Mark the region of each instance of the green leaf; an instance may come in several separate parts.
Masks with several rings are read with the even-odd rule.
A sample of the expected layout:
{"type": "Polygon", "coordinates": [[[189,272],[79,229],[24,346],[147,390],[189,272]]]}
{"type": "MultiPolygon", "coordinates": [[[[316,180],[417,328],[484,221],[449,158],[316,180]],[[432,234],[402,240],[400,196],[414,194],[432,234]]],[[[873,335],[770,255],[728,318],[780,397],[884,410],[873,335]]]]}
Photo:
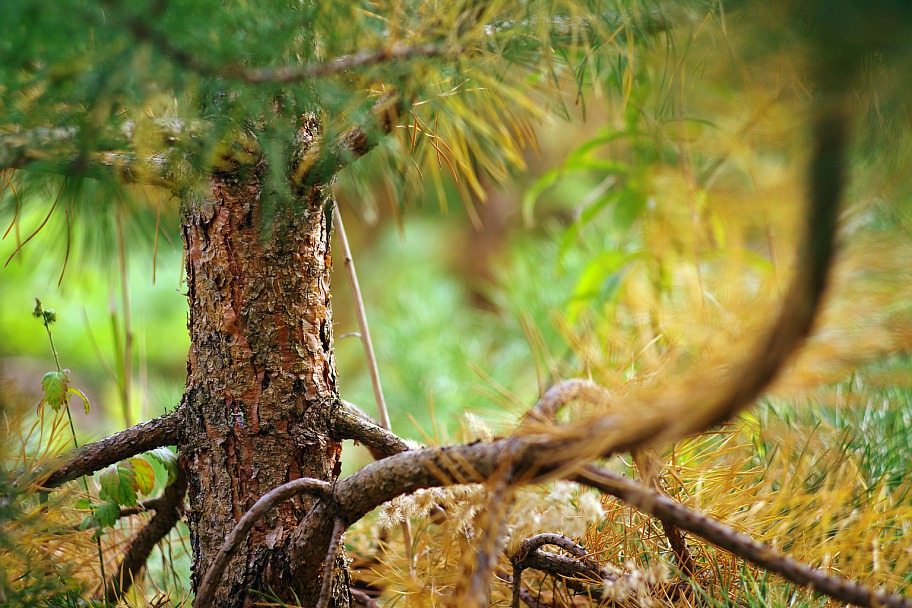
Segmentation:
{"type": "Polygon", "coordinates": [[[41,381],[44,397],[42,401],[48,403],[55,412],[67,403],[67,397],[69,378],[66,371],[55,371],[46,373],[41,381]]]}
{"type": "Polygon", "coordinates": [[[523,198],[522,205],[522,216],[524,225],[528,227],[534,224],[533,212],[538,199],[544,192],[555,184],[562,175],[561,171],[557,169],[552,169],[541,176],[526,192],[523,198]]]}
{"type": "Polygon", "coordinates": [[[637,257],[638,253],[626,253],[619,251],[608,251],[598,256],[587,265],[576,285],[567,307],[568,319],[574,323],[582,310],[591,305],[614,301],[619,294],[626,268],[629,263],[637,257]]]}
{"type": "Polygon", "coordinates": [[[67,392],[77,395],[83,401],[84,405],[84,410],[85,414],[90,414],[90,403],[88,398],[80,389],[73,387],[69,387],[67,392]]]}
{"type": "Polygon", "coordinates": [[[160,447],[146,453],[146,457],[150,457],[160,463],[165,469],[168,475],[167,484],[172,483],[176,477],[178,464],[177,457],[173,451],[166,447],[160,447]]]}
{"type": "Polygon", "coordinates": [[[120,511],[120,506],[115,502],[111,501],[107,501],[96,508],[94,514],[94,518],[99,527],[112,527],[116,522],[119,517],[120,511]]]}
{"type": "Polygon", "coordinates": [[[152,465],[147,461],[136,456],[128,461],[133,467],[135,478],[135,486],[138,491],[144,494],[151,492],[155,483],[155,474],[152,465]]]}
{"type": "Polygon", "coordinates": [[[122,461],[103,470],[99,478],[101,488],[107,498],[120,505],[127,506],[135,506],[137,500],[136,487],[136,473],[132,464],[127,461],[122,461]]]}
{"type": "Polygon", "coordinates": [[[78,500],[75,505],[75,508],[80,509],[88,509],[91,505],[90,501],[85,498],[81,498],[83,499],[78,500]]]}

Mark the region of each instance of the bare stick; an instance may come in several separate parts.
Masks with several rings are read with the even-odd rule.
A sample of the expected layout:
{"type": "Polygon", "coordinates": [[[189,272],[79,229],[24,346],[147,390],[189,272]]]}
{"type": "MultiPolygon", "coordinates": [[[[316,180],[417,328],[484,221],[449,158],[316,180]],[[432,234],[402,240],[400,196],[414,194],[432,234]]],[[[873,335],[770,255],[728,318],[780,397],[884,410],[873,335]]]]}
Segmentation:
{"type": "Polygon", "coordinates": [[[183,500],[187,490],[187,480],[182,468],[178,468],[178,473],[174,482],[167,486],[163,494],[155,505],[156,513],[132,540],[117,571],[105,590],[105,603],[112,606],[128,591],[156,545],[167,536],[180,519],[183,511],[183,500]]]}
{"type": "Polygon", "coordinates": [[[521,579],[523,570],[527,567],[525,561],[528,554],[547,544],[555,545],[578,557],[583,557],[586,553],[585,549],[565,536],[553,533],[541,533],[522,541],[520,548],[511,559],[513,567],[511,608],[519,608],[522,589],[521,579]]]}
{"type": "Polygon", "coordinates": [[[339,240],[343,255],[346,272],[351,290],[362,342],[366,357],[374,395],[379,414],[380,426],[388,430],[391,428],[386,405],[383,395],[375,356],[358,279],[339,207],[336,203],[334,207],[334,221],[338,232],[339,240]]]}
{"type": "MultiPolygon", "coordinates": [[[[650,447],[634,451],[632,455],[641,479],[654,490],[659,493],[667,495],[662,483],[661,471],[664,465],[655,450],[650,447]]],[[[659,521],[681,571],[694,580],[697,575],[697,569],[682,531],[669,522],[660,518],[659,521]]]]}
{"type": "Polygon", "coordinates": [[[324,565],[323,577],[317,608],[328,608],[332,587],[332,578],[334,571],[335,561],[342,535],[345,529],[344,521],[338,518],[334,520],[334,525],[324,565]]]}
{"type": "Polygon", "coordinates": [[[584,472],[572,479],[578,483],[592,487],[618,498],[624,502],[660,519],[665,520],[682,529],[689,531],[716,546],[728,551],[741,558],[779,575],[792,582],[843,602],[865,607],[912,608],[912,602],[904,598],[873,589],[867,586],[832,575],[789,558],[718,521],[624,477],[591,465],[584,468],[584,472]]]}
{"type": "Polygon", "coordinates": [[[300,494],[312,494],[322,497],[331,493],[332,487],[329,482],[311,478],[299,478],[284,484],[263,495],[241,518],[223,543],[200,584],[193,606],[199,608],[209,606],[222,575],[231,558],[257,521],[281,502],[300,494]]]}
{"type": "MultiPolygon", "coordinates": [[[[382,390],[379,372],[373,347],[362,296],[352,255],[340,210],[339,205],[335,203],[333,211],[343,255],[345,267],[352,295],[360,332],[361,341],[364,349],[375,400],[378,411],[380,426],[387,430],[391,429],[388,412],[382,390]]],[[[412,553],[410,522],[406,518],[401,524],[403,536],[403,544],[407,559],[411,569],[414,563],[414,557],[412,553]]]]}
{"type": "Polygon", "coordinates": [[[177,443],[181,429],[182,414],[176,411],[126,429],[106,438],[71,451],[63,457],[64,464],[53,471],[43,485],[47,487],[56,487],[66,482],[94,472],[119,461],[156,448],[177,443]]]}

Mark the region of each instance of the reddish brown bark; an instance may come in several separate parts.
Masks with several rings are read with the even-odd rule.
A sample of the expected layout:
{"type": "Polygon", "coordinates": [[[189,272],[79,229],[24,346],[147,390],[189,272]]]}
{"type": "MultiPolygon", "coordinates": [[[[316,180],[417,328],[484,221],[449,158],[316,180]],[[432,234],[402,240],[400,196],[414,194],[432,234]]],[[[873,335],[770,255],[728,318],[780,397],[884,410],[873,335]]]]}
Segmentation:
{"type": "MultiPolygon", "coordinates": [[[[269,226],[270,236],[264,238],[261,211],[263,165],[246,172],[212,177],[212,197],[184,209],[183,226],[190,314],[188,324],[192,341],[185,398],[186,430],[182,447],[188,465],[191,541],[193,549],[193,578],[196,586],[231,529],[260,496],[285,482],[302,477],[333,481],[338,475],[340,444],[330,437],[330,420],[338,403],[332,345],[332,322],[329,287],[330,256],[327,214],[332,211],[329,191],[318,186],[305,193],[294,209],[280,210],[269,226]]],[[[265,598],[256,591],[296,604],[313,605],[319,592],[319,567],[313,569],[314,575],[290,580],[286,564],[296,556],[272,559],[314,504],[312,498],[302,495],[280,505],[259,521],[224,573],[214,605],[221,607],[245,606],[265,598]]]]}

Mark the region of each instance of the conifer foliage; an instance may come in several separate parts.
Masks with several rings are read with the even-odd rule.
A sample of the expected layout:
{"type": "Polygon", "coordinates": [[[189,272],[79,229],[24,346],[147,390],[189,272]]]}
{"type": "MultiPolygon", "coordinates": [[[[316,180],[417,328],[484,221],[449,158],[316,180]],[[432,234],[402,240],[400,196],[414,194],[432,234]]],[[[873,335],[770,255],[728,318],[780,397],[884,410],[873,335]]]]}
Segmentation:
{"type": "MultiPolygon", "coordinates": [[[[125,201],[163,192],[179,201],[191,341],[185,392],[171,412],[87,445],[76,444],[63,455],[0,467],[0,567],[0,603],[66,605],[131,603],[150,554],[180,520],[189,527],[194,606],[296,605],[320,608],[374,605],[383,589],[403,589],[425,574],[430,582],[414,596],[447,606],[596,605],[606,602],[702,604],[728,575],[693,548],[694,539],[838,601],[870,606],[910,606],[910,601],[788,557],[668,495],[659,449],[730,421],[764,394],[809,337],[831,278],[839,214],[846,190],[853,111],[851,93],[872,46],[864,33],[834,54],[829,39],[849,26],[818,8],[727,6],[720,3],[547,0],[338,2],[185,0],[17,1],[0,3],[0,185],[17,218],[25,205],[64,209],[68,229],[105,231],[122,223],[125,201]],[[599,95],[615,96],[629,119],[650,86],[638,64],[676,57],[676,35],[725,21],[729,13],[813,24],[786,28],[773,37],[807,53],[802,79],[810,79],[806,195],[797,214],[794,262],[780,299],[772,298],[768,324],[753,327],[737,349],[719,349],[672,381],[611,386],[596,379],[558,378],[503,438],[476,428],[477,440],[432,447],[409,446],[391,431],[383,408],[379,423],[339,397],[334,358],[330,234],[342,230],[333,188],[363,194],[391,190],[405,202],[424,185],[449,180],[466,199],[485,199],[487,184],[502,183],[521,169],[538,120],[555,111],[570,115],[599,95]],[[604,543],[621,516],[608,495],[629,506],[660,531],[671,561],[642,566],[590,545],[604,543]],[[376,461],[343,478],[339,460],[345,438],[367,445],[376,461]],[[107,558],[101,540],[120,519],[143,513],[151,516],[107,558]],[[390,537],[402,534],[407,563],[399,576],[381,575],[390,537]],[[632,453],[640,482],[600,466],[604,458],[632,453]],[[53,559],[68,552],[83,556],[81,572],[53,559]],[[439,531],[411,542],[413,519],[439,531]],[[424,562],[435,549],[452,561],[434,569],[424,562]],[[532,504],[549,514],[532,523],[521,516],[532,504]],[[82,522],[67,522],[66,509],[83,514],[82,522]],[[374,527],[364,519],[382,505],[374,527]],[[60,193],[49,203],[48,185],[60,193]]],[[[58,441],[71,404],[88,402],[59,363],[42,381],[45,397],[38,412],[49,417],[58,441]]],[[[607,206],[645,214],[646,198],[628,207],[624,197],[655,177],[603,161],[587,167],[621,175],[630,188],[589,208],[582,223],[607,206]]],[[[36,315],[44,324],[53,351],[52,315],[38,304],[36,315]]],[[[664,166],[662,143],[656,141],[649,167],[664,166]]],[[[902,20],[907,12],[885,1],[874,4],[902,20]]],[[[548,182],[527,198],[528,216],[548,182]]],[[[888,54],[900,43],[887,34],[888,54]]]]}

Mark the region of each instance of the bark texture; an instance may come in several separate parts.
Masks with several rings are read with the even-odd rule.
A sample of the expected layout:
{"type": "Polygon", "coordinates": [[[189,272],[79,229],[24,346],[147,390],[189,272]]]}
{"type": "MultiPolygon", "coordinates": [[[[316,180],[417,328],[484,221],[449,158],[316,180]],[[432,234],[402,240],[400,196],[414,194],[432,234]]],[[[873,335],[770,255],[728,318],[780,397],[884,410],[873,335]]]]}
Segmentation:
{"type": "MultiPolygon", "coordinates": [[[[193,581],[196,588],[227,535],[258,498],[279,485],[304,476],[333,482],[338,475],[340,444],[332,436],[330,424],[338,402],[332,344],[332,322],[329,283],[330,262],[328,217],[333,207],[328,188],[314,187],[303,193],[294,210],[281,209],[269,226],[271,234],[264,238],[260,214],[262,198],[268,196],[262,182],[265,167],[261,164],[246,171],[214,175],[211,181],[211,197],[184,209],[183,227],[190,315],[188,325],[192,343],[185,396],[186,424],[183,448],[188,468],[191,540],[193,551],[193,581]]],[[[285,553],[286,540],[313,506],[314,498],[299,496],[276,507],[258,522],[230,563],[215,594],[214,606],[233,608],[275,598],[294,604],[313,605],[320,593],[319,565],[314,576],[290,580],[286,564],[297,557],[285,553]]],[[[336,606],[346,605],[345,596],[336,606]]]]}

